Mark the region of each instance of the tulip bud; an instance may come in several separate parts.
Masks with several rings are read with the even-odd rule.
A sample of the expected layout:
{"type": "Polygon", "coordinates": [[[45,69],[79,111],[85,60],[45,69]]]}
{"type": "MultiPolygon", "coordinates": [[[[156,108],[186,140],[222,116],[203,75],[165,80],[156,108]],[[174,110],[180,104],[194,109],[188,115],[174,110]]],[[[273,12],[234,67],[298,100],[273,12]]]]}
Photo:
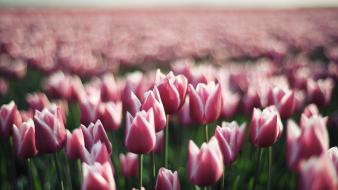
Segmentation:
{"type": "Polygon", "coordinates": [[[134,97],[132,97],[132,94],[136,95],[137,99],[143,100],[143,95],[147,88],[145,79],[142,73],[140,72],[134,72],[130,74],[127,77],[125,86],[122,92],[121,98],[123,103],[123,106],[125,110],[130,110],[130,108],[132,105],[134,101],[134,97]]]}
{"type": "Polygon", "coordinates": [[[1,106],[0,111],[0,136],[1,138],[5,138],[12,134],[12,128],[13,124],[17,125],[17,126],[21,125],[22,120],[21,117],[21,116],[13,100],[9,103],[1,106]]]}
{"type": "Polygon", "coordinates": [[[165,110],[166,114],[172,114],[178,112],[184,103],[187,89],[187,80],[183,75],[179,75],[175,76],[172,72],[169,72],[166,76],[162,74],[160,70],[158,70],[157,69],[155,86],[156,86],[158,90],[165,110]]]}
{"type": "Polygon", "coordinates": [[[50,109],[44,108],[41,112],[36,110],[34,118],[34,121],[36,129],[36,137],[35,135],[37,148],[40,153],[52,153],[57,151],[63,147],[66,139],[66,132],[62,117],[61,111],[59,107],[55,106],[54,106],[50,109]]]}
{"type": "Polygon", "coordinates": [[[58,98],[63,98],[68,100],[72,97],[71,82],[69,76],[66,76],[63,72],[59,71],[61,72],[52,73],[54,74],[50,75],[44,83],[43,87],[45,92],[53,97],[58,98]]]}
{"type": "Polygon", "coordinates": [[[70,159],[76,159],[81,158],[85,145],[84,141],[84,137],[81,129],[79,128],[78,128],[74,130],[72,134],[67,130],[67,134],[66,149],[66,156],[70,159]]]}
{"type": "Polygon", "coordinates": [[[101,103],[101,107],[100,120],[101,120],[106,131],[113,131],[119,129],[121,125],[122,119],[122,103],[120,102],[115,102],[117,103],[112,102],[108,102],[106,103],[101,103]]]}
{"type": "Polygon", "coordinates": [[[222,87],[222,100],[223,104],[222,109],[222,113],[221,113],[223,117],[228,118],[229,118],[233,117],[236,112],[237,112],[239,105],[241,99],[239,94],[237,93],[233,93],[228,89],[223,89],[222,87]]]}
{"type": "Polygon", "coordinates": [[[145,93],[145,99],[141,107],[141,109],[147,111],[151,108],[153,109],[154,113],[155,131],[156,132],[158,132],[162,130],[166,127],[166,117],[164,108],[158,91],[156,87],[155,87],[153,91],[149,91],[145,93]]]}
{"type": "Polygon", "coordinates": [[[276,106],[270,106],[261,111],[260,109],[254,108],[251,121],[250,128],[250,140],[252,144],[258,147],[267,147],[271,146],[281,137],[283,129],[283,126],[278,112],[275,107],[276,106]]]}
{"type": "Polygon", "coordinates": [[[217,141],[215,137],[212,137],[208,143],[203,143],[200,149],[196,146],[194,142],[190,140],[189,142],[188,159],[188,177],[191,182],[196,185],[206,187],[204,186],[209,186],[215,183],[219,180],[223,173],[223,161],[222,154],[217,141]]]}
{"type": "Polygon", "coordinates": [[[120,89],[118,85],[116,83],[113,75],[111,74],[106,74],[102,77],[101,88],[101,96],[102,100],[107,101],[116,101],[120,100],[120,89]]]}
{"type": "Polygon", "coordinates": [[[121,167],[122,175],[128,178],[130,178],[136,176],[137,176],[138,168],[139,168],[138,163],[138,155],[133,153],[130,153],[130,152],[126,154],[120,154],[119,159],[120,159],[120,163],[121,167]]]}
{"type": "Polygon", "coordinates": [[[234,121],[230,123],[226,122],[222,122],[222,127],[218,126],[217,127],[215,132],[215,136],[218,142],[223,156],[223,160],[225,165],[230,165],[236,158],[239,152],[243,145],[245,138],[245,133],[246,125],[245,123],[240,126],[238,126],[237,122],[234,121]]]}
{"type": "Polygon", "coordinates": [[[99,140],[100,141],[105,144],[106,147],[109,153],[109,155],[112,151],[112,145],[100,120],[97,120],[95,124],[94,123],[90,123],[88,127],[88,128],[83,125],[80,126],[84,137],[85,145],[86,149],[91,150],[91,149],[95,143],[96,144],[99,140]]]}
{"type": "Polygon", "coordinates": [[[180,126],[185,127],[183,126],[187,126],[193,124],[193,121],[190,115],[190,103],[189,96],[187,96],[184,103],[182,107],[178,113],[179,121],[180,126]]]}
{"type": "Polygon", "coordinates": [[[292,91],[284,90],[278,87],[274,87],[274,88],[269,90],[268,96],[269,104],[271,105],[275,105],[282,119],[283,118],[288,118],[294,113],[296,104],[295,93],[292,91]]]}
{"type": "Polygon", "coordinates": [[[99,141],[95,143],[89,151],[88,150],[84,148],[82,152],[81,159],[82,161],[87,163],[89,164],[93,164],[96,162],[103,164],[107,162],[111,164],[110,154],[109,154],[107,149],[105,145],[100,141],[99,141]]]}
{"type": "Polygon", "coordinates": [[[330,190],[337,190],[338,188],[338,177],[333,164],[331,160],[327,157],[328,156],[324,154],[319,157],[318,158],[314,157],[302,162],[300,165],[300,170],[299,174],[300,178],[299,183],[299,189],[304,190],[317,190],[321,189],[330,190]]]}
{"type": "Polygon", "coordinates": [[[100,97],[96,95],[92,95],[85,98],[80,98],[79,107],[80,105],[80,119],[82,124],[87,125],[95,121],[99,118],[99,109],[100,97]]]}
{"type": "Polygon", "coordinates": [[[29,94],[26,96],[26,100],[30,109],[34,111],[36,110],[40,111],[44,108],[49,106],[50,103],[47,97],[44,93],[32,93],[34,94],[29,94]]]}
{"type": "Polygon", "coordinates": [[[338,149],[337,147],[334,147],[330,148],[327,152],[328,156],[332,161],[333,165],[334,164],[336,171],[337,175],[338,173],[338,149]]]}
{"type": "Polygon", "coordinates": [[[113,174],[112,166],[107,162],[103,164],[97,163],[97,162],[92,165],[89,165],[85,163],[82,164],[83,170],[83,177],[82,190],[99,190],[97,189],[104,190],[115,190],[116,188],[115,182],[113,174]]]}
{"type": "Polygon", "coordinates": [[[162,167],[161,169],[160,167],[158,174],[155,187],[155,190],[180,190],[180,184],[178,175],[177,171],[173,172],[170,170],[166,169],[162,167]]]}
{"type": "Polygon", "coordinates": [[[324,80],[320,79],[317,81],[310,79],[307,82],[307,94],[310,102],[312,102],[321,107],[328,104],[330,102],[333,88],[334,87],[334,83],[332,79],[329,78],[324,80]]]}
{"type": "Polygon", "coordinates": [[[144,110],[136,113],[135,117],[133,117],[128,111],[127,113],[126,122],[125,145],[128,150],[129,151],[138,154],[143,154],[151,152],[154,149],[156,141],[155,129],[154,122],[154,117],[153,110],[152,108],[146,112],[144,110]]]}
{"type": "Polygon", "coordinates": [[[35,128],[34,123],[32,119],[29,119],[29,120],[25,122],[18,126],[17,127],[14,123],[13,126],[13,146],[16,155],[20,158],[27,158],[35,156],[37,153],[36,145],[35,140],[35,128]]]}
{"type": "Polygon", "coordinates": [[[216,85],[214,82],[211,82],[206,85],[201,83],[197,85],[196,90],[194,89],[192,85],[189,85],[190,111],[191,118],[195,121],[203,124],[210,123],[218,119],[221,113],[222,105],[221,88],[219,84],[216,85]]]}
{"type": "Polygon", "coordinates": [[[313,116],[318,115],[320,114],[318,108],[315,104],[311,104],[306,107],[305,108],[302,114],[301,113],[300,124],[302,127],[304,124],[308,119],[309,118],[313,116]]]}
{"type": "Polygon", "coordinates": [[[9,86],[8,81],[2,78],[0,78],[0,97],[3,96],[4,96],[8,93],[9,89],[9,86]]]}
{"type": "Polygon", "coordinates": [[[154,150],[155,153],[159,153],[163,150],[164,144],[164,137],[163,139],[164,134],[163,130],[161,131],[156,133],[156,144],[154,150]]]}
{"type": "Polygon", "coordinates": [[[261,101],[258,92],[254,88],[250,87],[246,93],[243,98],[243,110],[244,114],[250,116],[248,115],[252,114],[253,109],[256,107],[256,108],[261,107],[261,101]]]}
{"type": "Polygon", "coordinates": [[[323,118],[320,116],[316,115],[304,120],[300,128],[294,121],[290,120],[288,121],[287,130],[287,158],[288,166],[292,169],[297,171],[299,166],[300,161],[306,159],[310,158],[312,156],[316,156],[320,155],[328,150],[329,146],[329,140],[328,133],[326,127],[327,118],[323,118]]]}

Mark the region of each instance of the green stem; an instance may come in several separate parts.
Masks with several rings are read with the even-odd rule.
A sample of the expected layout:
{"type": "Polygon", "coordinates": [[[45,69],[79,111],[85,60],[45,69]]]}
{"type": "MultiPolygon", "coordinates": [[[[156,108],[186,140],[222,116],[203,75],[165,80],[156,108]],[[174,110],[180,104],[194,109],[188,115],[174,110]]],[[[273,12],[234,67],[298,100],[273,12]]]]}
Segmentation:
{"type": "Polygon", "coordinates": [[[271,188],[271,181],[272,165],[272,147],[271,145],[268,149],[268,179],[267,190],[270,190],[271,188]]]}
{"type": "Polygon", "coordinates": [[[80,160],[78,158],[77,162],[77,166],[79,175],[79,185],[81,185],[82,181],[82,175],[83,177],[82,169],[82,165],[80,160]]]}
{"type": "Polygon", "coordinates": [[[27,163],[27,167],[28,173],[29,180],[28,178],[30,189],[33,190],[35,189],[33,185],[33,179],[32,175],[33,177],[33,171],[32,173],[33,168],[32,167],[30,158],[28,158],[26,159],[27,163]]]}
{"type": "Polygon", "coordinates": [[[240,179],[240,175],[238,175],[237,177],[236,175],[235,181],[233,187],[233,189],[231,190],[237,190],[238,184],[240,179]]]}
{"type": "Polygon", "coordinates": [[[61,175],[58,161],[57,157],[57,153],[54,153],[53,155],[54,163],[56,168],[58,183],[59,181],[61,190],[64,190],[64,186],[63,181],[61,177],[61,175]]]}
{"type": "Polygon", "coordinates": [[[254,180],[253,185],[253,190],[257,189],[256,188],[256,185],[258,178],[259,169],[262,155],[263,149],[259,148],[257,148],[257,157],[256,168],[254,180]]]}
{"type": "Polygon", "coordinates": [[[165,134],[165,145],[164,149],[165,147],[164,154],[164,164],[165,168],[168,168],[168,146],[169,130],[169,120],[170,118],[168,113],[167,118],[167,125],[164,132],[165,134]]]}
{"type": "Polygon", "coordinates": [[[205,127],[205,141],[208,142],[209,140],[209,133],[208,124],[206,124],[205,127]]]}
{"type": "Polygon", "coordinates": [[[156,175],[156,170],[155,159],[155,155],[154,150],[151,155],[152,168],[153,180],[154,181],[155,181],[156,175]]]}
{"type": "Polygon", "coordinates": [[[140,154],[139,157],[139,190],[142,190],[142,185],[143,187],[142,182],[143,168],[143,154],[140,154]]]}

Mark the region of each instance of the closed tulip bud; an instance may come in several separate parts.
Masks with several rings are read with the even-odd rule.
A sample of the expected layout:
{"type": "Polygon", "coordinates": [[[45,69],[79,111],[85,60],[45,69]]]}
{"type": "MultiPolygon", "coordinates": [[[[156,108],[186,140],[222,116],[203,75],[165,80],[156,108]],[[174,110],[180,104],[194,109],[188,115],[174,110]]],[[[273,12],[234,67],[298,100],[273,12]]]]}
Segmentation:
{"type": "Polygon", "coordinates": [[[238,109],[241,98],[239,94],[237,93],[233,93],[228,89],[222,89],[222,103],[223,101],[222,111],[221,115],[226,118],[230,118],[234,116],[238,109]]]}
{"type": "Polygon", "coordinates": [[[128,111],[127,113],[126,122],[125,145],[128,151],[138,154],[143,154],[151,152],[155,147],[156,141],[155,129],[154,122],[154,117],[153,110],[152,108],[146,112],[144,110],[137,113],[136,114],[134,118],[128,111]]]}
{"type": "Polygon", "coordinates": [[[199,83],[196,88],[196,91],[191,84],[189,87],[190,108],[190,112],[191,118],[195,121],[199,123],[206,124],[210,123],[218,119],[221,113],[222,107],[221,87],[218,83],[217,85],[213,82],[211,82],[206,85],[206,84],[199,83]]]}
{"type": "Polygon", "coordinates": [[[163,139],[164,134],[163,130],[161,131],[156,133],[156,144],[154,150],[155,153],[159,153],[163,150],[164,144],[164,137],[163,139]]]}
{"type": "Polygon", "coordinates": [[[50,103],[47,97],[44,93],[35,93],[31,94],[28,94],[26,97],[26,102],[27,102],[30,109],[34,111],[37,110],[41,111],[43,108],[48,107],[50,103]]]}
{"type": "Polygon", "coordinates": [[[133,153],[129,153],[131,152],[125,154],[121,154],[119,155],[120,163],[121,167],[122,175],[128,178],[134,177],[138,175],[137,174],[139,168],[138,159],[138,155],[133,153]]]}
{"type": "Polygon", "coordinates": [[[91,122],[95,122],[99,117],[99,111],[100,97],[96,96],[98,95],[93,95],[85,98],[81,98],[79,103],[80,109],[80,120],[82,124],[87,125],[91,123],[91,122]]]}
{"type": "Polygon", "coordinates": [[[334,87],[334,83],[332,79],[329,78],[324,80],[320,79],[317,81],[312,80],[314,79],[309,79],[307,83],[307,93],[309,100],[309,101],[314,103],[318,106],[321,107],[328,104],[330,102],[333,88],[334,87]]]}
{"type": "Polygon", "coordinates": [[[59,107],[54,106],[50,109],[45,108],[41,112],[36,110],[34,117],[34,121],[36,129],[36,137],[35,135],[37,148],[40,153],[52,153],[57,151],[63,147],[65,143],[66,137],[66,132],[62,117],[62,115],[61,111],[59,107]]]}
{"type": "Polygon", "coordinates": [[[202,186],[202,187],[209,186],[215,183],[219,180],[223,173],[223,163],[222,154],[217,141],[215,137],[212,137],[208,143],[203,143],[200,149],[196,146],[194,142],[190,140],[189,142],[188,159],[188,177],[191,182],[195,185],[202,186]]]}
{"type": "Polygon", "coordinates": [[[107,162],[110,163],[111,163],[110,155],[105,145],[100,141],[99,141],[95,143],[90,150],[88,150],[84,148],[82,152],[81,159],[82,161],[87,163],[89,164],[93,164],[96,162],[103,164],[107,162]]]}
{"type": "Polygon", "coordinates": [[[295,94],[293,91],[285,90],[282,89],[278,87],[274,87],[274,88],[269,90],[268,96],[269,104],[271,105],[275,105],[279,113],[281,118],[288,118],[294,113],[296,104],[295,94]]]}
{"type": "Polygon", "coordinates": [[[184,104],[178,113],[179,121],[180,126],[185,127],[183,126],[187,126],[193,124],[193,121],[190,115],[190,103],[189,96],[187,96],[185,100],[185,103],[184,104]]]}
{"type": "Polygon", "coordinates": [[[162,167],[161,169],[160,167],[158,174],[155,187],[155,190],[180,190],[180,184],[178,175],[177,171],[173,172],[170,170],[166,169],[162,167]]]}
{"type": "Polygon", "coordinates": [[[97,163],[96,163],[89,165],[85,163],[82,164],[83,170],[83,181],[81,189],[84,190],[99,190],[97,189],[104,190],[115,190],[116,188],[115,182],[113,174],[113,170],[111,164],[107,162],[103,164],[97,163]]]}
{"type": "Polygon", "coordinates": [[[184,103],[187,90],[187,86],[188,84],[187,80],[183,75],[179,75],[175,76],[172,72],[169,72],[166,76],[161,73],[160,70],[157,70],[156,77],[156,82],[155,86],[156,86],[158,90],[165,110],[166,114],[172,114],[178,112],[184,103]]]}
{"type": "Polygon", "coordinates": [[[243,110],[244,114],[249,116],[252,112],[254,108],[258,108],[261,107],[261,102],[260,97],[258,93],[254,88],[250,87],[246,93],[243,98],[243,110]]]}
{"type": "Polygon", "coordinates": [[[67,134],[66,149],[66,156],[70,159],[78,159],[82,156],[85,145],[84,141],[84,137],[81,129],[79,128],[78,128],[74,130],[72,134],[67,130],[67,134]]]}
{"type": "Polygon", "coordinates": [[[156,87],[155,87],[153,91],[149,91],[145,93],[145,99],[141,107],[141,109],[146,111],[152,108],[154,113],[155,131],[156,132],[158,132],[162,130],[166,127],[166,117],[164,108],[158,91],[156,87]]]}
{"type": "Polygon", "coordinates": [[[109,153],[109,155],[112,151],[112,145],[100,120],[97,120],[95,124],[94,123],[90,123],[88,127],[86,127],[83,125],[80,126],[84,137],[85,145],[86,149],[91,150],[94,144],[100,141],[105,144],[106,147],[109,153]]]}
{"type": "Polygon", "coordinates": [[[35,128],[34,123],[32,119],[29,119],[29,120],[25,122],[18,126],[17,127],[14,123],[13,128],[13,143],[15,154],[20,158],[27,158],[35,156],[37,153],[36,145],[35,140],[35,128]]]}
{"type": "Polygon", "coordinates": [[[113,131],[119,129],[121,125],[122,119],[122,103],[120,102],[115,102],[117,103],[112,102],[109,102],[105,103],[101,103],[100,120],[101,120],[106,131],[113,131]]]}
{"type": "Polygon", "coordinates": [[[328,156],[324,154],[319,157],[313,157],[305,161],[303,161],[300,165],[299,178],[299,189],[304,190],[319,190],[323,189],[328,190],[337,190],[338,188],[338,177],[333,164],[331,160],[327,157],[328,156]]]}
{"type": "Polygon", "coordinates": [[[250,128],[250,140],[252,144],[258,147],[267,147],[271,146],[281,137],[283,129],[283,126],[278,112],[275,107],[276,106],[270,106],[261,111],[260,109],[254,108],[251,121],[250,128]]]}
{"type": "Polygon", "coordinates": [[[102,100],[107,101],[116,101],[120,100],[120,88],[115,81],[114,76],[111,74],[106,74],[102,77],[101,86],[101,96],[102,100]]]}
{"type": "Polygon", "coordinates": [[[12,101],[8,104],[2,105],[0,109],[0,136],[1,138],[5,138],[12,134],[12,128],[13,124],[17,125],[18,126],[20,125],[22,121],[20,113],[17,109],[17,108],[14,102],[12,101]]]}
{"type": "Polygon", "coordinates": [[[307,159],[312,156],[316,156],[320,155],[328,150],[329,146],[329,140],[328,133],[326,127],[327,118],[322,118],[321,116],[315,115],[310,118],[306,119],[300,128],[294,121],[290,120],[288,121],[287,130],[287,158],[288,166],[292,169],[297,171],[299,168],[299,164],[301,160],[307,159]]]}
{"type": "Polygon", "coordinates": [[[222,127],[218,126],[217,127],[215,132],[215,136],[219,144],[223,157],[223,161],[225,165],[230,165],[236,158],[243,145],[245,138],[245,133],[246,125],[245,123],[240,126],[237,124],[238,123],[234,121],[230,123],[226,122],[222,122],[222,127]]]}
{"type": "Polygon", "coordinates": [[[300,124],[302,127],[304,124],[308,119],[309,118],[316,115],[320,115],[318,108],[315,104],[311,104],[306,107],[305,108],[302,114],[301,113],[300,124]]]}
{"type": "Polygon", "coordinates": [[[329,149],[327,153],[329,158],[331,159],[335,167],[337,175],[338,173],[338,149],[337,147],[333,147],[329,149]]]}
{"type": "Polygon", "coordinates": [[[147,88],[146,82],[143,73],[137,71],[130,74],[127,77],[125,86],[122,92],[121,99],[123,103],[123,106],[125,110],[130,110],[130,108],[134,102],[134,97],[133,99],[132,94],[136,95],[137,99],[141,99],[139,100],[143,101],[143,95],[147,88]]]}
{"type": "Polygon", "coordinates": [[[70,77],[66,75],[63,72],[59,71],[61,72],[52,73],[54,74],[50,75],[44,83],[43,87],[45,92],[49,95],[56,98],[63,98],[67,100],[70,100],[72,95],[71,82],[70,77]]]}

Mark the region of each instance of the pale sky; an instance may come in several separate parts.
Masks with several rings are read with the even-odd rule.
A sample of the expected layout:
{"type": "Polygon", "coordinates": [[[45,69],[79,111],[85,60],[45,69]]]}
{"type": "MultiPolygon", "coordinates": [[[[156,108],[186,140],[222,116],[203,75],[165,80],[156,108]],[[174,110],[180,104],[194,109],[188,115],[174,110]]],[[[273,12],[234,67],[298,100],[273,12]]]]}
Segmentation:
{"type": "Polygon", "coordinates": [[[52,7],[89,7],[96,6],[94,7],[119,8],[135,8],[139,7],[143,8],[162,7],[219,7],[217,8],[241,7],[245,8],[250,7],[262,7],[260,8],[269,7],[275,8],[296,7],[338,7],[338,0],[0,0],[0,7],[7,6],[18,6],[43,7],[47,6],[52,7]]]}

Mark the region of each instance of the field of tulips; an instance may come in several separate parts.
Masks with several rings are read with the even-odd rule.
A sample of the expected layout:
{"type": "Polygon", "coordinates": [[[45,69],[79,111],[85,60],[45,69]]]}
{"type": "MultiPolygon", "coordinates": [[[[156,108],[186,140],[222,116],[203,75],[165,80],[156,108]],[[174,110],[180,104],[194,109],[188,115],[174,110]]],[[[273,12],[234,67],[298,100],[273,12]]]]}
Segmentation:
{"type": "Polygon", "coordinates": [[[306,9],[301,10],[247,11],[178,11],[168,12],[144,11],[116,12],[37,10],[0,10],[0,190],[52,189],[65,190],[77,189],[88,190],[145,189],[167,190],[212,189],[265,189],[338,190],[338,91],[338,9],[306,9]]]}

